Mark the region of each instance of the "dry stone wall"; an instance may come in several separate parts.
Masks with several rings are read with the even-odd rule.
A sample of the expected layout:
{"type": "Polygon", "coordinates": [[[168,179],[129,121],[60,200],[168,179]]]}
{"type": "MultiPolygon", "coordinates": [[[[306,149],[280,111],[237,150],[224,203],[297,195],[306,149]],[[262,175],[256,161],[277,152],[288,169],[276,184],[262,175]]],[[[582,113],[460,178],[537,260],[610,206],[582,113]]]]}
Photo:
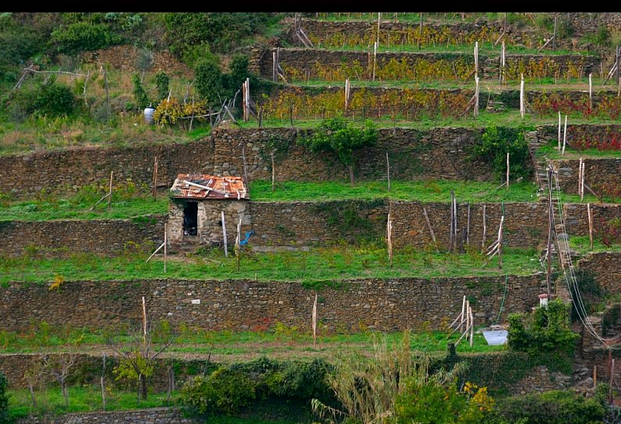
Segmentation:
{"type": "MultiPolygon", "coordinates": [[[[99,281],[65,282],[60,290],[50,291],[47,284],[12,283],[0,288],[0,330],[28,331],[34,323],[45,321],[51,326],[99,329],[103,326],[135,326],[139,328],[141,317],[140,300],[144,295],[153,321],[167,320],[174,326],[181,324],[208,330],[258,330],[279,322],[287,326],[297,326],[304,331],[310,329],[310,312],[316,291],[296,282],[216,281],[169,280],[99,281]]],[[[489,324],[498,316],[503,296],[504,277],[360,279],[336,282],[336,286],[319,288],[318,318],[321,331],[358,331],[364,327],[384,331],[397,331],[409,328],[418,328],[426,322],[433,329],[443,328],[460,312],[463,295],[469,296],[474,308],[475,321],[482,325],[489,324]]],[[[541,274],[527,276],[509,276],[507,293],[503,313],[526,311],[537,304],[545,280],[541,274]]]]}
{"type": "Polygon", "coordinates": [[[578,261],[578,265],[579,269],[593,272],[596,280],[604,290],[610,293],[618,293],[621,289],[621,254],[614,252],[602,252],[598,253],[591,253],[584,258],[578,261]]]}
{"type": "Polygon", "coordinates": [[[34,247],[47,255],[68,255],[76,253],[117,254],[124,252],[129,241],[147,247],[151,245],[159,245],[163,240],[165,216],[160,215],[142,217],[132,220],[69,220],[33,222],[27,221],[0,221],[0,237],[3,241],[0,245],[0,255],[8,255],[13,256],[25,254],[34,247]]]}
{"type": "MultiPolygon", "coordinates": [[[[585,183],[600,195],[613,195],[617,198],[620,194],[618,187],[618,176],[621,172],[621,158],[584,158],[585,176],[585,183]]],[[[558,172],[558,181],[562,191],[567,193],[578,194],[578,180],[579,160],[575,159],[566,159],[564,160],[554,160],[550,161],[558,172]]]]}
{"type": "Polygon", "coordinates": [[[56,417],[47,417],[41,418],[34,416],[27,418],[18,420],[16,424],[146,424],[195,424],[201,422],[200,420],[188,418],[184,417],[182,411],[178,409],[168,408],[153,408],[140,410],[78,413],[68,414],[56,417]]]}

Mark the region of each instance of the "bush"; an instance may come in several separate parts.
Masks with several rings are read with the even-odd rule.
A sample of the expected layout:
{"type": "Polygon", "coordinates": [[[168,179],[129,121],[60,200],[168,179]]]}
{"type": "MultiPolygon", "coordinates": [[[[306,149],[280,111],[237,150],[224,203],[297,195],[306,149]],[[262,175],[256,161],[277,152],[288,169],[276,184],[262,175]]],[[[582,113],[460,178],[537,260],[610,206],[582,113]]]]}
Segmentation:
{"type": "Polygon", "coordinates": [[[202,99],[206,100],[209,105],[214,105],[219,103],[222,96],[224,87],[223,82],[223,76],[221,71],[217,64],[212,61],[204,60],[199,62],[195,69],[196,89],[199,95],[202,99]]]}
{"type": "Polygon", "coordinates": [[[22,91],[16,95],[12,107],[17,108],[21,107],[26,114],[34,114],[52,116],[69,116],[74,113],[76,106],[76,99],[71,89],[65,85],[57,84],[52,77],[47,83],[44,83],[28,91],[22,91]]]}
{"type": "Polygon", "coordinates": [[[8,423],[8,402],[9,396],[7,392],[7,381],[5,375],[0,371],[0,423],[8,423]]]}
{"type": "Polygon", "coordinates": [[[351,185],[354,185],[354,174],[357,156],[356,155],[362,148],[373,145],[377,142],[378,134],[373,123],[367,119],[362,128],[358,128],[349,123],[343,118],[338,117],[324,120],[318,127],[312,135],[308,137],[302,137],[298,139],[298,144],[305,146],[313,153],[325,152],[330,153],[337,157],[340,162],[347,167],[349,172],[351,185]]]}
{"type": "Polygon", "coordinates": [[[529,159],[530,155],[527,142],[524,136],[524,129],[520,128],[515,128],[497,127],[493,126],[485,129],[482,135],[473,146],[470,158],[477,160],[483,160],[492,166],[494,174],[499,177],[506,175],[506,154],[509,153],[510,157],[510,177],[514,179],[521,177],[529,177],[532,171],[529,159]]]}
{"type": "Polygon", "coordinates": [[[122,43],[122,38],[116,34],[112,33],[107,25],[103,24],[97,24],[86,22],[77,22],[53,31],[51,35],[51,43],[55,46],[57,53],[76,54],[83,51],[89,51],[101,49],[118,44],[122,43]]]}
{"type": "Polygon", "coordinates": [[[599,401],[593,398],[586,399],[582,396],[569,391],[550,391],[539,394],[530,394],[522,396],[507,398],[498,402],[498,407],[493,414],[499,419],[509,423],[524,422],[530,424],[584,424],[602,422],[606,410],[599,401]]]}
{"type": "Polygon", "coordinates": [[[549,302],[547,307],[538,307],[529,318],[526,327],[524,323],[524,314],[511,314],[508,319],[510,325],[508,335],[508,347],[513,350],[527,352],[531,354],[557,352],[571,356],[575,349],[575,341],[579,336],[570,329],[569,322],[569,308],[559,299],[549,302]]]}
{"type": "Polygon", "coordinates": [[[243,407],[248,405],[250,401],[256,398],[256,383],[245,373],[240,370],[235,370],[228,368],[220,368],[207,377],[202,376],[198,376],[187,382],[184,386],[181,393],[181,402],[185,405],[193,412],[203,415],[211,413],[223,413],[230,414],[239,412],[243,407]]]}
{"type": "Polygon", "coordinates": [[[147,94],[142,85],[140,78],[136,73],[132,77],[133,87],[133,91],[134,99],[136,103],[141,110],[145,108],[151,104],[148,98],[147,94]]]}
{"type": "Polygon", "coordinates": [[[158,100],[163,99],[168,97],[169,91],[170,78],[165,72],[161,71],[155,75],[155,81],[158,94],[158,100]]]}

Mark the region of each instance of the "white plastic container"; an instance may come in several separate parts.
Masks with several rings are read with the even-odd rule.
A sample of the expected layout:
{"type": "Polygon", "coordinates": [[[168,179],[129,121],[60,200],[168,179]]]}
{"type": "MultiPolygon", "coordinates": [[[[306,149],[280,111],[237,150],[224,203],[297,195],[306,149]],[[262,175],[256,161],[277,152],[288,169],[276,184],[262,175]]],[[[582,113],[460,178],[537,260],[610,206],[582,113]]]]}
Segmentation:
{"type": "Polygon", "coordinates": [[[144,119],[146,124],[151,125],[154,123],[154,116],[155,108],[151,107],[146,107],[148,108],[145,108],[143,113],[144,115],[144,119]]]}

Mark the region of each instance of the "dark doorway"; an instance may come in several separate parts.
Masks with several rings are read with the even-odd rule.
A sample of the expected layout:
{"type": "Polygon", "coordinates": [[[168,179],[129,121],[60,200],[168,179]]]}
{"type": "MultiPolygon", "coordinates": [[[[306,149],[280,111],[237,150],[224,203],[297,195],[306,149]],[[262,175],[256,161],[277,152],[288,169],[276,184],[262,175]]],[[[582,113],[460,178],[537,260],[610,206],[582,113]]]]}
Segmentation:
{"type": "Polygon", "coordinates": [[[183,227],[185,236],[197,236],[197,222],[198,202],[187,202],[184,207],[184,223],[183,227]]]}

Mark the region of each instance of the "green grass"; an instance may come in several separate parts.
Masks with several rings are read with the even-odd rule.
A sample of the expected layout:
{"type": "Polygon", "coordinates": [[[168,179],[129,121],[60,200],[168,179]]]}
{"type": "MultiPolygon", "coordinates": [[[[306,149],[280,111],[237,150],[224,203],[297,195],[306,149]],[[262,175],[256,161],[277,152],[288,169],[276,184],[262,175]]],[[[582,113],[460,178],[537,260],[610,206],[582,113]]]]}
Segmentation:
{"type": "MultiPolygon", "coordinates": [[[[102,410],[101,388],[97,385],[86,385],[69,387],[69,408],[65,408],[64,399],[59,388],[48,388],[42,391],[35,391],[37,403],[37,408],[33,407],[30,398],[30,394],[27,389],[9,390],[9,414],[12,419],[24,418],[30,415],[60,414],[76,412],[89,412],[102,410]]],[[[137,394],[133,391],[120,391],[109,386],[107,390],[106,410],[128,410],[158,407],[174,405],[180,393],[176,391],[171,394],[171,402],[166,402],[166,393],[151,393],[146,401],[137,402],[137,394]]]]}
{"type": "Polygon", "coordinates": [[[165,195],[160,195],[157,199],[140,197],[121,199],[113,199],[110,209],[107,208],[106,200],[97,205],[93,211],[89,210],[98,199],[91,202],[83,202],[75,197],[48,198],[47,200],[6,202],[4,205],[0,204],[0,221],[18,220],[23,221],[43,221],[67,219],[91,220],[98,219],[127,219],[156,214],[166,214],[168,210],[169,198],[165,195]]]}
{"type": "MultiPolygon", "coordinates": [[[[481,128],[486,128],[490,126],[519,127],[529,128],[541,125],[556,125],[559,119],[555,115],[543,116],[531,114],[526,114],[523,120],[518,110],[508,110],[501,112],[488,112],[484,109],[486,105],[482,103],[479,118],[474,119],[471,113],[461,118],[434,116],[435,117],[423,116],[417,120],[407,120],[402,116],[397,116],[393,118],[388,115],[380,119],[371,119],[378,128],[410,128],[424,130],[446,127],[481,128]]],[[[319,111],[316,117],[294,119],[294,128],[309,129],[316,128],[323,120],[319,111]]],[[[572,124],[618,124],[618,122],[603,118],[585,118],[577,116],[571,118],[572,124]]],[[[280,119],[269,117],[263,120],[263,126],[269,128],[275,128],[292,127],[289,118],[280,119]]],[[[257,121],[253,119],[247,122],[240,122],[240,128],[257,128],[257,121]]],[[[346,118],[360,124],[364,120],[359,112],[353,117],[346,118]]]]}
{"type": "Polygon", "coordinates": [[[265,281],[300,281],[312,286],[319,283],[336,282],[354,278],[387,278],[410,277],[430,278],[434,277],[493,276],[508,274],[527,275],[539,270],[534,250],[507,250],[503,256],[503,270],[498,269],[496,259],[484,267],[484,258],[476,251],[467,254],[432,253],[422,250],[398,250],[394,252],[392,268],[389,263],[386,248],[382,245],[371,245],[361,247],[341,246],[316,248],[308,251],[285,251],[262,253],[243,252],[240,271],[236,270],[236,259],[231,254],[227,259],[221,250],[214,249],[204,255],[197,255],[186,260],[168,260],[167,274],[163,273],[163,260],[159,257],[145,263],[148,252],[118,257],[104,257],[93,254],[73,254],[70,258],[58,259],[44,258],[34,249],[27,255],[19,257],[0,257],[0,284],[6,285],[10,282],[26,282],[42,284],[56,280],[73,281],[89,280],[98,281],[123,280],[141,280],[159,278],[169,278],[203,280],[247,279],[265,281]]]}
{"type": "Polygon", "coordinates": [[[250,188],[251,197],[253,201],[319,201],[349,199],[368,199],[387,198],[398,200],[429,202],[449,202],[453,190],[459,202],[526,202],[537,201],[537,188],[534,183],[526,182],[511,184],[509,189],[503,188],[498,189],[499,183],[491,182],[433,180],[411,181],[391,181],[391,190],[387,191],[387,181],[358,181],[354,187],[344,181],[308,182],[288,181],[277,184],[274,192],[271,191],[271,181],[251,181],[250,188]]]}
{"type": "Polygon", "coordinates": [[[558,145],[556,141],[553,141],[541,147],[540,147],[536,153],[539,156],[554,160],[588,158],[621,158],[621,151],[617,150],[601,150],[593,148],[581,150],[577,150],[567,145],[563,155],[558,149],[558,145]]]}
{"type": "MultiPolygon", "coordinates": [[[[473,54],[474,44],[453,44],[423,45],[419,47],[417,44],[394,44],[386,45],[379,43],[378,52],[429,53],[456,53],[473,54]]],[[[534,55],[557,56],[565,55],[580,56],[596,56],[596,53],[585,51],[576,51],[565,49],[552,50],[550,47],[538,53],[538,48],[530,48],[519,45],[506,44],[506,55],[534,55]]],[[[501,48],[500,44],[494,46],[492,42],[479,42],[479,54],[482,56],[487,56],[491,58],[500,57],[501,52],[501,48]]],[[[321,42],[315,47],[322,49],[334,51],[362,51],[367,52],[373,50],[373,46],[368,47],[360,45],[343,45],[336,47],[324,47],[321,42]]]]}
{"type": "MultiPolygon", "coordinates": [[[[337,350],[348,350],[372,351],[374,342],[383,334],[390,343],[400,343],[403,336],[402,332],[382,333],[370,330],[361,324],[357,332],[340,331],[336,333],[328,332],[319,318],[317,342],[314,347],[311,331],[304,331],[295,326],[286,326],[281,323],[262,324],[257,330],[237,332],[227,331],[210,331],[197,328],[190,328],[182,324],[177,331],[177,337],[172,345],[166,349],[166,354],[173,356],[180,353],[184,353],[225,356],[270,355],[286,352],[288,357],[299,355],[308,356],[323,356],[337,350]]],[[[101,353],[102,346],[111,335],[118,343],[130,343],[135,339],[129,332],[118,327],[111,329],[92,331],[76,328],[50,326],[43,323],[29,332],[21,333],[0,331],[0,354],[23,353],[56,352],[79,349],[83,352],[101,353]]],[[[460,335],[443,331],[429,331],[423,326],[414,330],[410,337],[410,348],[417,352],[445,352],[449,341],[456,342],[460,335]]],[[[482,334],[475,334],[473,348],[464,343],[457,345],[457,352],[483,352],[503,350],[505,346],[488,346],[482,334]]]]}

